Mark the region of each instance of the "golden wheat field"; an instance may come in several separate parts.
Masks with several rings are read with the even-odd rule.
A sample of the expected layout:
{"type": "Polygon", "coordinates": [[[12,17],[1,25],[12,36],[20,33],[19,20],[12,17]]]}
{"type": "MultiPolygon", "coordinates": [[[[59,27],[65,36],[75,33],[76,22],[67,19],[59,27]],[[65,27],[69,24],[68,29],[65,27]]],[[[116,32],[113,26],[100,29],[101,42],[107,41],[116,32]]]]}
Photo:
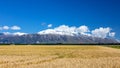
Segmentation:
{"type": "Polygon", "coordinates": [[[111,48],[102,46],[78,46],[74,45],[68,46],[59,46],[61,45],[53,46],[55,45],[49,46],[38,46],[32,45],[20,46],[16,45],[18,46],[0,46],[0,68],[120,68],[120,49],[111,48]]]}

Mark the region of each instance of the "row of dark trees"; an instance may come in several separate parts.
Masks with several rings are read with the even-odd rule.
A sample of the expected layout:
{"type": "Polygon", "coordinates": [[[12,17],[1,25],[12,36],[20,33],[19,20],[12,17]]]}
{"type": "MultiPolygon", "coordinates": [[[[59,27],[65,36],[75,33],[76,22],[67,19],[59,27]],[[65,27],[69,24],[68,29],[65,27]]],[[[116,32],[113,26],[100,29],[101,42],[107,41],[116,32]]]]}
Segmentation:
{"type": "Polygon", "coordinates": [[[120,43],[46,43],[34,44],[23,44],[19,43],[13,44],[8,43],[10,44],[6,43],[8,44],[0,44],[1,45],[120,45],[120,43]]]}

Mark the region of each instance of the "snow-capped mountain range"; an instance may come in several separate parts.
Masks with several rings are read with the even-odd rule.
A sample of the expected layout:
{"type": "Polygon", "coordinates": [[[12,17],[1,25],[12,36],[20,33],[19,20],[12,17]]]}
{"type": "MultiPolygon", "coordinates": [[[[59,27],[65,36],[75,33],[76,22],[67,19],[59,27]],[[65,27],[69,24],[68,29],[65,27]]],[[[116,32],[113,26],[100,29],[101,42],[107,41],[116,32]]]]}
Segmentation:
{"type": "Polygon", "coordinates": [[[3,44],[5,43],[10,44],[35,44],[50,43],[69,43],[74,44],[89,43],[118,43],[115,39],[107,38],[101,38],[95,37],[84,35],[76,35],[70,36],[72,35],[67,35],[53,34],[31,34],[17,35],[6,35],[2,33],[0,33],[0,43],[3,44]]]}

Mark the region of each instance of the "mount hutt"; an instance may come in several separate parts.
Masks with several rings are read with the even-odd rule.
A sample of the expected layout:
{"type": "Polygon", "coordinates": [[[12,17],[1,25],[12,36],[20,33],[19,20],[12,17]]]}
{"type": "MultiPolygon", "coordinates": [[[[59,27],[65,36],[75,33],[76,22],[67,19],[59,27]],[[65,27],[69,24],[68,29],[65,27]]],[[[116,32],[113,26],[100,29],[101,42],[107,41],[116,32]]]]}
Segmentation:
{"type": "Polygon", "coordinates": [[[35,44],[50,43],[67,43],[72,44],[70,43],[74,44],[78,44],[93,43],[116,43],[118,42],[114,39],[108,38],[102,38],[94,37],[83,35],[73,35],[75,36],[66,35],[52,34],[41,34],[43,35],[37,34],[33,34],[19,35],[5,35],[4,33],[0,33],[0,44],[35,44]]]}

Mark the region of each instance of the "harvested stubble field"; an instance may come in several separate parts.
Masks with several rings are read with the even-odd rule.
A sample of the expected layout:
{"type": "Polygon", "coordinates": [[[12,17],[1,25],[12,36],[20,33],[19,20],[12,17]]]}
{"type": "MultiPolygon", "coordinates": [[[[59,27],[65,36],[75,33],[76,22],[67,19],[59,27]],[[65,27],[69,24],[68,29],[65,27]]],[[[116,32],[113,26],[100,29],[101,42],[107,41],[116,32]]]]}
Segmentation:
{"type": "Polygon", "coordinates": [[[37,46],[33,45],[29,46],[28,45],[24,46],[20,46],[16,45],[18,46],[0,46],[0,68],[120,68],[120,49],[111,48],[102,46],[77,46],[73,45],[69,46],[59,46],[61,45],[53,46],[37,46]]]}

